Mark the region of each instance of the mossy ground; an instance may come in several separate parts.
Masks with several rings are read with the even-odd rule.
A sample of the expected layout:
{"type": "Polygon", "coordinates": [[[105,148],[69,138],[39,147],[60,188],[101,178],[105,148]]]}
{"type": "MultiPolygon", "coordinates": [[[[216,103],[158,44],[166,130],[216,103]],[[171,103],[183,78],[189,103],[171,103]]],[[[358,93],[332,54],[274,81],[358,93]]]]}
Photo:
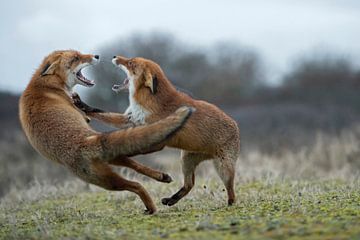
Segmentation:
{"type": "MultiPolygon", "coordinates": [[[[329,181],[268,181],[264,180],[238,184],[237,191],[238,199],[236,205],[231,207],[226,207],[226,197],[221,185],[215,183],[206,185],[198,184],[195,190],[186,198],[173,207],[159,206],[158,213],[152,216],[142,214],[143,205],[135,195],[124,193],[111,193],[106,191],[81,193],[70,196],[51,197],[30,202],[15,203],[2,207],[0,215],[0,239],[57,239],[61,238],[74,239],[212,239],[265,239],[269,238],[292,239],[360,239],[360,181],[346,182],[333,180],[329,181]]],[[[170,190],[166,187],[155,187],[164,185],[150,183],[147,187],[152,187],[151,193],[157,203],[176,188],[170,190]]]]}

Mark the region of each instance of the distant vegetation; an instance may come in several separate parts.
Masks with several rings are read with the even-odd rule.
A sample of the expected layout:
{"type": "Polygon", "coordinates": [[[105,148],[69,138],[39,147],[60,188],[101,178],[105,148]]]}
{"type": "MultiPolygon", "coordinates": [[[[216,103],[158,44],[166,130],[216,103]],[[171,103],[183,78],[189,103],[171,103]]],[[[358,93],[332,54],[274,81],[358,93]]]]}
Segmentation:
{"type": "MultiPolygon", "coordinates": [[[[322,53],[315,55],[309,55],[298,59],[291,69],[283,76],[280,86],[271,87],[268,81],[265,67],[260,55],[255,49],[230,42],[225,42],[208,47],[191,46],[177,40],[172,35],[160,33],[144,35],[136,35],[123,39],[119,39],[100,47],[98,51],[101,54],[103,61],[91,71],[97,80],[97,87],[91,90],[89,98],[99,105],[98,97],[103,100],[103,104],[114,107],[114,102],[119,102],[119,97],[110,91],[112,84],[124,80],[124,75],[110,63],[111,56],[118,54],[129,57],[141,56],[158,62],[170,80],[177,86],[190,92],[197,98],[204,99],[213,103],[227,107],[234,107],[252,104],[265,104],[270,102],[288,102],[306,104],[341,104],[353,106],[359,102],[360,97],[357,93],[360,88],[360,69],[355,68],[351,60],[339,55],[322,53]]],[[[121,94],[123,98],[127,94],[121,94]]]]}

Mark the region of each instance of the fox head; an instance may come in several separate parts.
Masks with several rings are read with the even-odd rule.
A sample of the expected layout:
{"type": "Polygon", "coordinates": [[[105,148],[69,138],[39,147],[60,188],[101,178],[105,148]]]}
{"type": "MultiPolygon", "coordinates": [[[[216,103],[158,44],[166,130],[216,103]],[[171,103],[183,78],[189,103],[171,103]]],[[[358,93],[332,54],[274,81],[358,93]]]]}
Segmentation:
{"type": "Polygon", "coordinates": [[[114,65],[119,67],[125,72],[127,76],[122,85],[114,85],[113,90],[118,93],[120,90],[129,88],[131,91],[135,91],[143,87],[147,87],[152,94],[156,94],[157,91],[159,78],[163,78],[165,76],[159,65],[154,62],[150,60],[138,57],[132,58],[127,58],[120,56],[114,56],[112,61],[114,65]]]}
{"type": "Polygon", "coordinates": [[[57,75],[59,80],[64,85],[69,89],[71,89],[77,84],[84,85],[82,86],[90,87],[94,85],[94,81],[88,79],[82,75],[81,71],[84,67],[97,64],[99,61],[99,55],[81,54],[80,52],[72,50],[64,50],[62,51],[55,51],[46,57],[43,62],[36,74],[41,78],[51,75],[57,75]]]}

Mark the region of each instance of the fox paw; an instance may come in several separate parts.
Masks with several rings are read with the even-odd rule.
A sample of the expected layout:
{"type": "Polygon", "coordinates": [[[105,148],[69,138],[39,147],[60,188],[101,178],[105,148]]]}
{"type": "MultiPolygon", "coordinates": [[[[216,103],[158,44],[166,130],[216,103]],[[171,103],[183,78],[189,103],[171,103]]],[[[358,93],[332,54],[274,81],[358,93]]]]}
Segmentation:
{"type": "Polygon", "coordinates": [[[161,178],[160,182],[169,183],[171,183],[173,181],[171,177],[171,176],[166,173],[162,173],[162,180],[161,178]]]}
{"type": "Polygon", "coordinates": [[[170,206],[171,206],[177,203],[178,201],[178,200],[171,198],[163,198],[161,201],[163,205],[170,206]]]}
{"type": "Polygon", "coordinates": [[[196,109],[192,107],[185,106],[181,106],[183,107],[178,108],[175,112],[176,115],[182,118],[187,119],[189,118],[192,113],[196,111],[196,109]]]}
{"type": "Polygon", "coordinates": [[[81,102],[81,100],[79,96],[76,92],[73,92],[72,95],[72,99],[74,103],[75,104],[81,102]]]}
{"type": "Polygon", "coordinates": [[[81,110],[85,112],[86,110],[86,109],[83,102],[82,101],[80,97],[77,93],[73,92],[75,93],[72,93],[72,99],[75,106],[81,110]]]}
{"type": "Polygon", "coordinates": [[[148,208],[144,210],[144,214],[147,215],[151,215],[155,213],[156,211],[156,209],[148,209],[148,208]]]}
{"type": "Polygon", "coordinates": [[[234,204],[235,200],[233,199],[229,199],[228,202],[228,206],[232,206],[234,204]]]}

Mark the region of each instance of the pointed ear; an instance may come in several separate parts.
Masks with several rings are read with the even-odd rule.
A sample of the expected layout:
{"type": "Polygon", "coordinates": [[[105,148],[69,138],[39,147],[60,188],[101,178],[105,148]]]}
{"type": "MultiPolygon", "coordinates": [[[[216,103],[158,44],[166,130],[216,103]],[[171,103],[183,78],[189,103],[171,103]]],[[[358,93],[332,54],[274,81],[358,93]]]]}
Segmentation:
{"type": "Polygon", "coordinates": [[[57,66],[59,61],[54,61],[56,62],[51,63],[53,64],[47,63],[41,73],[41,76],[50,75],[54,74],[54,72],[57,66]]]}
{"type": "Polygon", "coordinates": [[[150,72],[149,70],[145,70],[145,86],[150,88],[150,89],[152,93],[152,94],[156,94],[157,90],[157,86],[158,80],[155,74],[154,77],[150,72]]]}

